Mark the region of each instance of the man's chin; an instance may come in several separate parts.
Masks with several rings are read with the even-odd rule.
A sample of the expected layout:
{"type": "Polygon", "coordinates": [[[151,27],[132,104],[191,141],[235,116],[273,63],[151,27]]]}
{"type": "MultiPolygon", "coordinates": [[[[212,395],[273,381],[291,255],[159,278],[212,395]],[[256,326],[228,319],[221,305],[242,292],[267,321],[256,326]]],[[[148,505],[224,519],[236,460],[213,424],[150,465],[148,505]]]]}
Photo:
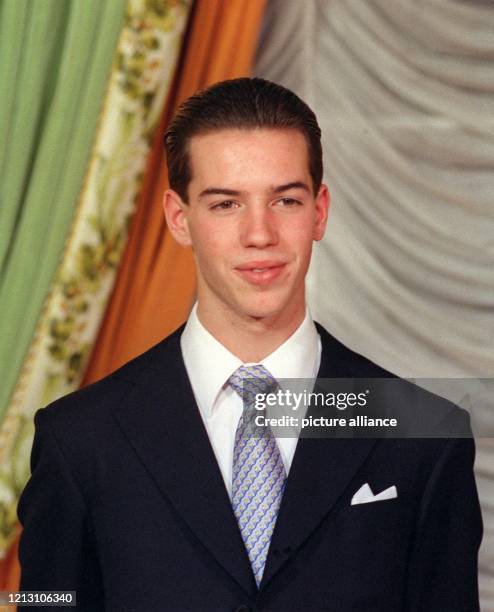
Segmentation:
{"type": "Polygon", "coordinates": [[[274,303],[269,304],[243,304],[242,310],[246,318],[252,320],[261,321],[266,320],[266,321],[278,319],[286,310],[286,304],[274,303]]]}

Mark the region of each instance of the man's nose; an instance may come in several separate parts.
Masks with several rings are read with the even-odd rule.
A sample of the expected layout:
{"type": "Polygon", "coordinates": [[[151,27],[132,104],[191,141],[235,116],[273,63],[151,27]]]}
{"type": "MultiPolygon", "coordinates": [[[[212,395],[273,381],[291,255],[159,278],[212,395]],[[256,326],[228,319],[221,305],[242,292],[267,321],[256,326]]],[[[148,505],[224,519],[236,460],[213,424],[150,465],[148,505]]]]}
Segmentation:
{"type": "Polygon", "coordinates": [[[249,247],[265,248],[277,243],[278,239],[278,233],[275,215],[270,209],[262,208],[257,208],[246,211],[241,230],[241,237],[242,246],[249,247]]]}

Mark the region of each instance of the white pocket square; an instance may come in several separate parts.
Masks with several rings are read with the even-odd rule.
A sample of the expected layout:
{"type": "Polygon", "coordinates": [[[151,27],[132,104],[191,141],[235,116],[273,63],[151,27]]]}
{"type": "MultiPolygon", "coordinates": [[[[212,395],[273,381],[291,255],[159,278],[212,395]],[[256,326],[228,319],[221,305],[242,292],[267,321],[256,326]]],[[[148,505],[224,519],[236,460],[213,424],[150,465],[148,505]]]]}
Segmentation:
{"type": "Polygon", "coordinates": [[[351,505],[361,504],[397,498],[397,489],[394,485],[375,495],[373,493],[368,483],[365,483],[354,495],[351,501],[351,505]]]}

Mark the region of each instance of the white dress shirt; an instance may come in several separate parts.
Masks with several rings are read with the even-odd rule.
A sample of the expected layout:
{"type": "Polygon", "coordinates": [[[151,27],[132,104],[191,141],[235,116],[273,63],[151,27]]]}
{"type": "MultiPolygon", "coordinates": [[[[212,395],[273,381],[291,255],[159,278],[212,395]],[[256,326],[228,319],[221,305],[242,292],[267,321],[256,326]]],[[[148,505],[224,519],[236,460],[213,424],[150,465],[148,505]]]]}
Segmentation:
{"type": "MultiPolygon", "coordinates": [[[[235,433],[243,409],[242,398],[226,383],[231,375],[242,365],[254,365],[243,363],[208,332],[199,320],[196,304],[190,315],[181,338],[181,348],[186,368],[195,398],[228,492],[231,497],[233,456],[235,433]]],[[[314,324],[307,309],[304,320],[295,332],[279,347],[261,362],[276,379],[316,379],[321,359],[321,341],[314,324]]],[[[298,439],[294,437],[280,438],[276,440],[288,475],[298,439]]]]}

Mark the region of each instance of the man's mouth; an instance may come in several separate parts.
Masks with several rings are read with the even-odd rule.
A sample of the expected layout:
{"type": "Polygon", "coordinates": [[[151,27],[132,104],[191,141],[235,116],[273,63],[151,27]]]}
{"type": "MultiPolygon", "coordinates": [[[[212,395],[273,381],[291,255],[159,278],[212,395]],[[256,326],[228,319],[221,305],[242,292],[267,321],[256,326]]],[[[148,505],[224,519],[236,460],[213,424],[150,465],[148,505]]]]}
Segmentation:
{"type": "Polygon", "coordinates": [[[267,285],[277,279],[284,269],[286,265],[286,262],[274,261],[253,261],[240,265],[235,268],[236,272],[245,280],[251,284],[256,285],[267,285]]]}

